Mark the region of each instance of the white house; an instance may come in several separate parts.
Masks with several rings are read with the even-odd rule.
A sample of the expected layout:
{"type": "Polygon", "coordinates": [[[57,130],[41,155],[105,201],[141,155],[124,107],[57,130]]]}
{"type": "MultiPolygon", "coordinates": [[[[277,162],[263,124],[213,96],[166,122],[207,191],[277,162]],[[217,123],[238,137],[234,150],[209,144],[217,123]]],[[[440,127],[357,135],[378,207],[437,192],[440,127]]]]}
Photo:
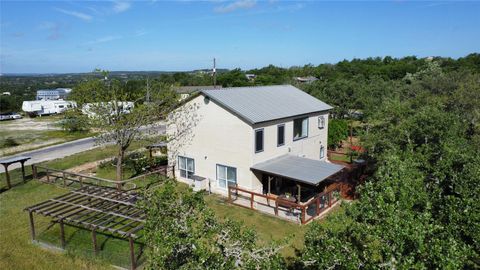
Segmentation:
{"type": "Polygon", "coordinates": [[[298,201],[306,201],[322,189],[322,183],[329,177],[340,171],[343,167],[326,161],[329,110],[333,107],[290,85],[227,88],[211,90],[202,90],[199,95],[188,102],[170,115],[170,123],[167,131],[172,141],[168,142],[169,162],[174,165],[177,180],[224,195],[227,195],[227,185],[235,185],[241,188],[259,193],[280,195],[288,193],[297,197],[298,201]],[[174,139],[182,136],[189,139],[174,139]],[[187,124],[181,121],[193,122],[187,124]],[[300,199],[300,186],[302,191],[300,199]]]}

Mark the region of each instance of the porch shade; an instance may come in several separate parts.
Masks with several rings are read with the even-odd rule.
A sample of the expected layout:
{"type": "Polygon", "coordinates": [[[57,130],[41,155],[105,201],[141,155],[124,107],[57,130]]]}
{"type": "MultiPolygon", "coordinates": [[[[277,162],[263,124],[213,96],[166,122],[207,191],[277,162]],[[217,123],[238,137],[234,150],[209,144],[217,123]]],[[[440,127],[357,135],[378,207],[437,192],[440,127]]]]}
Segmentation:
{"type": "Polygon", "coordinates": [[[251,171],[257,171],[291,179],[292,180],[315,186],[327,178],[343,169],[343,166],[323,161],[304,158],[287,154],[282,156],[258,163],[251,167],[251,171]]]}

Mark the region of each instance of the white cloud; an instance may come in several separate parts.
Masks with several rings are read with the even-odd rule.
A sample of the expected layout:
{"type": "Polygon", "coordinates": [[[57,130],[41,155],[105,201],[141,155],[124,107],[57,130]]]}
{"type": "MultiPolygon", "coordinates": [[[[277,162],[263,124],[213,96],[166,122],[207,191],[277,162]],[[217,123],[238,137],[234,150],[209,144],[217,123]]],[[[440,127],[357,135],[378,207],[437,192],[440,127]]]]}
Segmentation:
{"type": "Polygon", "coordinates": [[[116,1],[114,2],[113,11],[116,13],[120,13],[126,11],[131,8],[131,3],[124,1],[116,1]]]}
{"type": "Polygon", "coordinates": [[[226,13],[235,11],[239,9],[248,9],[254,7],[256,4],[256,0],[238,0],[231,3],[225,5],[219,6],[214,9],[215,12],[222,13],[226,13]]]}
{"type": "Polygon", "coordinates": [[[93,17],[90,15],[80,12],[67,10],[59,8],[54,8],[55,10],[64,14],[68,15],[81,19],[85,21],[91,21],[93,17]]]}
{"type": "Polygon", "coordinates": [[[92,45],[97,44],[104,43],[120,39],[123,38],[120,36],[107,36],[99,38],[98,38],[94,40],[90,41],[84,43],[84,45],[92,45]]]}

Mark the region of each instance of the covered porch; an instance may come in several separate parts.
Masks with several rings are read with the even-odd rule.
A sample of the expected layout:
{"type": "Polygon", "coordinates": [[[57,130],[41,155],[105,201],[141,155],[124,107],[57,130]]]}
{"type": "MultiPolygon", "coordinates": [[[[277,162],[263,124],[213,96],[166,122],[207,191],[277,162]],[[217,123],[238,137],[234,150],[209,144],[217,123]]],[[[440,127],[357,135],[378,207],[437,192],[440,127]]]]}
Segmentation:
{"type": "Polygon", "coordinates": [[[258,193],[235,187],[229,187],[229,199],[232,203],[243,206],[304,224],[325,213],[339,200],[340,188],[336,179],[344,167],[343,166],[323,161],[304,158],[291,155],[285,155],[257,164],[251,167],[252,172],[262,181],[262,193],[258,193]]]}

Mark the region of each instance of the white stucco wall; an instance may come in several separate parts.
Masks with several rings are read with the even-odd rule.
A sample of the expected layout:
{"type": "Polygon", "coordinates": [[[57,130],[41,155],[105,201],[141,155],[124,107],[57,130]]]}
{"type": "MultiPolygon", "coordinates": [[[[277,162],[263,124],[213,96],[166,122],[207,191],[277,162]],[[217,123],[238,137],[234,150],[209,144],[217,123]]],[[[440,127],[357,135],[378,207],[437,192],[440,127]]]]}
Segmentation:
{"type": "MultiPolygon", "coordinates": [[[[226,194],[226,190],[219,187],[216,178],[216,165],[220,164],[237,168],[237,183],[241,188],[262,192],[261,178],[250,171],[250,167],[255,164],[285,154],[290,154],[319,160],[321,144],[325,147],[325,160],[326,158],[328,113],[317,113],[309,115],[308,137],[293,142],[293,120],[300,117],[295,117],[258,124],[251,126],[236,116],[212,101],[204,103],[205,96],[200,95],[189,102],[186,106],[197,104],[198,122],[190,131],[193,137],[185,143],[173,149],[173,145],[169,143],[169,159],[176,162],[179,155],[195,159],[195,174],[209,179],[212,192],[226,194]],[[254,152],[255,132],[258,128],[264,128],[264,151],[258,153],[254,152]],[[278,124],[285,124],[285,142],[283,146],[277,147],[277,128],[278,124]],[[321,114],[325,116],[325,126],[322,130],[318,128],[318,118],[321,114]]],[[[192,180],[181,178],[176,163],[176,177],[181,181],[192,184],[192,180]]],[[[175,125],[168,125],[167,134],[172,134],[175,129],[175,125]]]]}
{"type": "MultiPolygon", "coordinates": [[[[320,159],[320,147],[322,144],[325,148],[325,154],[322,160],[326,160],[328,131],[328,113],[322,112],[308,115],[308,137],[293,141],[293,120],[299,118],[306,117],[304,116],[298,116],[254,125],[252,131],[252,147],[254,147],[254,135],[255,130],[263,128],[264,130],[264,151],[257,153],[252,152],[252,165],[258,163],[286,154],[289,154],[303,157],[311,159],[320,159]],[[282,146],[277,146],[277,127],[282,124],[285,124],[285,144],[282,146]],[[318,117],[323,115],[325,118],[325,125],[323,129],[318,129],[318,117]]],[[[260,192],[262,189],[261,180],[256,175],[252,174],[252,180],[253,184],[252,188],[260,192]]]]}
{"type": "MultiPolygon", "coordinates": [[[[216,179],[216,165],[218,164],[237,168],[237,182],[240,187],[251,189],[251,176],[250,167],[252,163],[252,156],[253,146],[251,142],[251,126],[211,101],[207,105],[204,101],[204,96],[200,95],[192,100],[187,105],[194,103],[198,105],[198,123],[190,130],[194,135],[192,139],[179,147],[177,151],[170,151],[171,145],[169,144],[169,153],[176,156],[169,156],[170,160],[177,160],[176,154],[195,159],[195,174],[209,179],[211,184],[212,191],[217,193],[226,194],[226,189],[219,188],[216,179]]],[[[176,176],[180,180],[191,184],[191,180],[181,179],[176,165],[176,176]]],[[[167,133],[171,135],[175,126],[169,126],[167,133]]]]}

